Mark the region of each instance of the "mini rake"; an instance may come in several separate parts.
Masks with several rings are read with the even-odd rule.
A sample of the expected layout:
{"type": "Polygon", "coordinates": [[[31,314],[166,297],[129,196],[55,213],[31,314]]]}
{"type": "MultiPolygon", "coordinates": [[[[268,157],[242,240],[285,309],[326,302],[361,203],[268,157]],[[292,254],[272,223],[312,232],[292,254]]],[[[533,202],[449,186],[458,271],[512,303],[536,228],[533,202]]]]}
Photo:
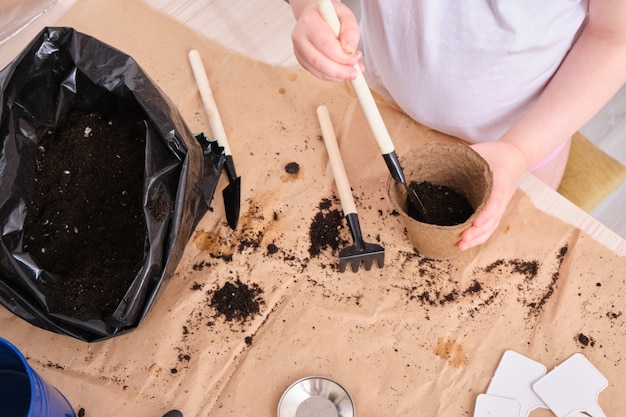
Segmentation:
{"type": "Polygon", "coordinates": [[[362,263],[366,270],[370,270],[375,260],[380,268],[384,266],[384,248],[377,244],[368,243],[363,240],[355,203],[345,170],[328,110],[323,104],[316,109],[323,136],[341,203],[353,240],[353,244],[341,250],[339,254],[339,266],[340,272],[344,272],[349,263],[353,272],[357,272],[362,263]]]}

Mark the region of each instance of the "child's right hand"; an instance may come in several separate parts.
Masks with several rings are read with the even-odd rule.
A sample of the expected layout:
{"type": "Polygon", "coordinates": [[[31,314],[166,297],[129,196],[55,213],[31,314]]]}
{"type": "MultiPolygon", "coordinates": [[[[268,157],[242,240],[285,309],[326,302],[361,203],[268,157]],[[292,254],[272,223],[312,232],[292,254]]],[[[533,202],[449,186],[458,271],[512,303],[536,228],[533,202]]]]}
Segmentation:
{"type": "Polygon", "coordinates": [[[316,0],[292,0],[291,5],[297,20],[292,35],[294,53],[299,63],[307,70],[317,77],[325,80],[339,82],[349,79],[355,79],[358,71],[353,67],[357,64],[362,65],[359,61],[362,55],[357,49],[360,36],[359,26],[356,17],[349,8],[340,2],[332,1],[341,25],[340,37],[337,37],[329,25],[324,20],[318,11],[316,0]]]}

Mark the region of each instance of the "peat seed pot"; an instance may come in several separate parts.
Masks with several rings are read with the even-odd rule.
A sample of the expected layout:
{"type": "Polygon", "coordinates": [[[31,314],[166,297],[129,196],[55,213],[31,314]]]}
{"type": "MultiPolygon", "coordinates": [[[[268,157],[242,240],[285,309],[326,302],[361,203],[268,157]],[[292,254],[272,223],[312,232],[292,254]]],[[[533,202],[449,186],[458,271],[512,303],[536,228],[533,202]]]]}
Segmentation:
{"type": "MultiPolygon", "coordinates": [[[[484,207],[492,189],[492,174],[486,161],[469,146],[457,143],[429,143],[422,147],[412,150],[400,159],[408,185],[427,182],[437,186],[447,188],[465,197],[473,209],[471,215],[461,223],[450,225],[435,224],[416,219],[409,210],[406,189],[397,183],[390,177],[387,184],[387,191],[392,205],[399,214],[407,230],[410,241],[422,256],[437,259],[449,259],[461,254],[456,245],[460,241],[462,232],[468,228],[484,207]]],[[[427,216],[434,208],[425,201],[427,216]]],[[[423,196],[418,194],[423,201],[429,196],[423,196]]]]}

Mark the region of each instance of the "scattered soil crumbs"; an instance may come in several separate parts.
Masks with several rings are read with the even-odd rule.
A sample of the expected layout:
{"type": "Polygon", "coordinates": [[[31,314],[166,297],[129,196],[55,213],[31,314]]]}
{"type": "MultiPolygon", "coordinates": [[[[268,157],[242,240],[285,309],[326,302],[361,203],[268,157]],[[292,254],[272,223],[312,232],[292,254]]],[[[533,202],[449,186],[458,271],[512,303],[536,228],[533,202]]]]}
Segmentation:
{"type": "MultiPolygon", "coordinates": [[[[547,283],[542,283],[537,280],[540,270],[540,264],[538,260],[510,259],[499,259],[485,266],[474,269],[473,274],[473,280],[465,286],[461,286],[454,278],[456,272],[449,262],[423,257],[417,253],[404,253],[406,262],[417,260],[418,264],[417,269],[419,279],[401,287],[409,301],[417,301],[426,308],[427,313],[426,318],[430,318],[428,309],[463,302],[471,307],[465,312],[471,316],[495,302],[499,294],[499,290],[495,288],[489,288],[482,283],[487,274],[505,279],[511,279],[514,275],[522,278],[517,287],[520,295],[517,300],[529,309],[529,317],[535,317],[539,315],[550,298],[553,294],[559,279],[561,266],[567,251],[566,245],[557,252],[555,269],[547,283]]],[[[613,317],[608,312],[607,317],[613,317]]]]}
{"type": "Polygon", "coordinates": [[[610,319],[615,319],[619,318],[622,314],[622,312],[614,312],[610,311],[612,312],[607,312],[606,316],[610,319]]]}
{"type": "Polygon", "coordinates": [[[423,257],[416,253],[405,253],[408,262],[417,258],[419,279],[413,281],[409,284],[400,287],[404,292],[409,302],[418,301],[426,310],[426,319],[430,319],[430,309],[452,305],[467,306],[466,315],[473,316],[482,309],[496,302],[499,294],[499,290],[486,288],[479,280],[480,274],[476,273],[476,278],[464,286],[455,280],[456,270],[448,261],[423,257]]]}
{"type": "Polygon", "coordinates": [[[523,281],[517,286],[520,294],[518,301],[529,308],[529,316],[537,316],[542,312],[545,305],[553,294],[557,284],[560,274],[560,268],[569,247],[564,246],[557,252],[555,270],[552,274],[550,280],[546,286],[535,281],[539,273],[540,266],[538,260],[507,259],[500,259],[483,268],[484,273],[492,273],[510,275],[522,275],[523,281]]]}
{"type": "Polygon", "coordinates": [[[568,246],[564,245],[559,251],[556,256],[557,264],[551,278],[550,282],[547,287],[541,295],[536,301],[527,301],[524,303],[530,308],[529,314],[534,316],[538,316],[542,312],[545,305],[554,293],[556,287],[560,276],[560,270],[566,254],[568,250],[568,246]]]}
{"type": "Polygon", "coordinates": [[[255,283],[249,285],[242,283],[238,277],[234,282],[227,282],[220,288],[211,294],[209,305],[216,310],[218,316],[223,316],[226,321],[233,321],[244,322],[252,318],[260,312],[260,306],[265,303],[261,296],[263,290],[255,283]]]}
{"type": "Polygon", "coordinates": [[[484,271],[488,273],[494,272],[516,274],[522,275],[527,282],[537,277],[539,269],[539,262],[535,260],[508,259],[510,260],[499,259],[484,268],[484,271]]]}
{"type": "MultiPolygon", "coordinates": [[[[207,231],[197,230],[192,238],[197,247],[208,254],[211,258],[220,259],[226,262],[232,262],[234,253],[242,253],[250,250],[254,251],[258,249],[264,236],[262,225],[267,223],[266,218],[259,204],[252,202],[247,211],[240,216],[239,225],[236,231],[231,234],[220,233],[220,231],[207,231]]],[[[203,261],[193,266],[194,270],[201,270],[206,266],[210,266],[209,263],[203,261]]],[[[273,217],[276,218],[276,212],[273,217]]]]}
{"type": "MultiPolygon", "coordinates": [[[[187,369],[192,360],[191,348],[189,344],[190,335],[193,335],[193,331],[199,326],[198,322],[202,321],[202,313],[197,313],[197,317],[193,317],[196,313],[186,319],[186,324],[182,326],[182,338],[180,344],[175,347],[177,354],[176,358],[178,366],[184,369],[187,369]]],[[[171,374],[176,374],[180,371],[178,367],[173,367],[169,369],[171,374]]]]}
{"type": "MultiPolygon", "coordinates": [[[[238,278],[225,283],[220,287],[205,291],[205,284],[195,281],[188,288],[193,291],[199,291],[206,295],[205,300],[191,311],[182,327],[181,337],[175,348],[176,354],[175,358],[176,364],[169,369],[170,374],[175,375],[194,366],[193,361],[198,349],[192,347],[196,333],[201,335],[208,331],[215,332],[217,324],[215,319],[221,316],[230,328],[232,334],[246,332],[244,325],[259,314],[261,309],[266,304],[262,297],[264,292],[258,284],[245,284],[238,278]]],[[[253,342],[254,334],[249,334],[244,337],[245,345],[250,346],[253,342]]],[[[220,344],[217,353],[218,357],[221,349],[226,348],[227,344],[220,344]]],[[[223,340],[227,342],[229,337],[225,335],[223,340]]]]}
{"type": "Polygon", "coordinates": [[[408,215],[417,220],[425,223],[443,226],[451,226],[463,223],[474,213],[474,209],[465,196],[447,186],[435,185],[428,181],[417,182],[412,180],[409,185],[409,189],[413,189],[425,207],[425,214],[420,207],[415,207],[409,200],[408,209],[408,215]]]}
{"type": "Polygon", "coordinates": [[[53,312],[76,316],[88,309],[105,317],[113,313],[143,262],[146,228],[142,201],[145,145],[145,129],[141,112],[135,105],[120,101],[112,106],[109,101],[97,111],[70,110],[58,128],[45,134],[39,142],[34,177],[34,195],[28,206],[24,229],[24,249],[30,253],[40,267],[61,277],[58,282],[48,282],[53,294],[50,307],[53,312]]]}
{"type": "MultiPolygon", "coordinates": [[[[262,245],[265,237],[264,231],[271,227],[271,221],[279,221],[279,214],[275,211],[268,213],[263,211],[263,203],[252,201],[247,211],[240,216],[239,226],[236,231],[224,232],[220,230],[210,231],[196,230],[192,238],[197,248],[204,252],[214,259],[219,259],[228,263],[232,262],[236,255],[246,255],[262,248],[266,251],[261,255],[278,260],[282,259],[286,264],[304,271],[308,265],[310,259],[307,257],[303,258],[296,255],[296,248],[283,248],[278,246],[275,241],[262,245]]],[[[192,266],[193,270],[200,271],[213,264],[205,260],[200,260],[192,266]]],[[[280,240],[280,236],[275,239],[280,240]]]]}
{"type": "Polygon", "coordinates": [[[330,248],[334,254],[340,247],[349,243],[341,237],[341,231],[344,227],[344,216],[341,210],[335,209],[331,209],[333,202],[329,199],[323,199],[319,205],[319,211],[315,216],[310,226],[309,233],[310,241],[309,254],[313,257],[317,256],[324,250],[330,248]]]}
{"type": "Polygon", "coordinates": [[[263,237],[263,231],[259,231],[254,234],[242,235],[239,242],[238,247],[238,251],[241,252],[245,251],[247,248],[251,248],[254,250],[258,248],[261,241],[263,237]]]}

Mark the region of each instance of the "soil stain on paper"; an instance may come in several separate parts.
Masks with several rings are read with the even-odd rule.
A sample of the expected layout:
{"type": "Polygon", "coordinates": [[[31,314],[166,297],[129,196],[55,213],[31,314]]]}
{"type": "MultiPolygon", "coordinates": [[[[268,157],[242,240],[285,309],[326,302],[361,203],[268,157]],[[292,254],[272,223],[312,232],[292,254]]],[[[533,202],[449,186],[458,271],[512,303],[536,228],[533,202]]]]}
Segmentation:
{"type": "Polygon", "coordinates": [[[454,340],[446,338],[440,338],[436,346],[433,351],[434,354],[447,361],[454,368],[460,368],[468,363],[468,354],[463,346],[454,340]]]}

